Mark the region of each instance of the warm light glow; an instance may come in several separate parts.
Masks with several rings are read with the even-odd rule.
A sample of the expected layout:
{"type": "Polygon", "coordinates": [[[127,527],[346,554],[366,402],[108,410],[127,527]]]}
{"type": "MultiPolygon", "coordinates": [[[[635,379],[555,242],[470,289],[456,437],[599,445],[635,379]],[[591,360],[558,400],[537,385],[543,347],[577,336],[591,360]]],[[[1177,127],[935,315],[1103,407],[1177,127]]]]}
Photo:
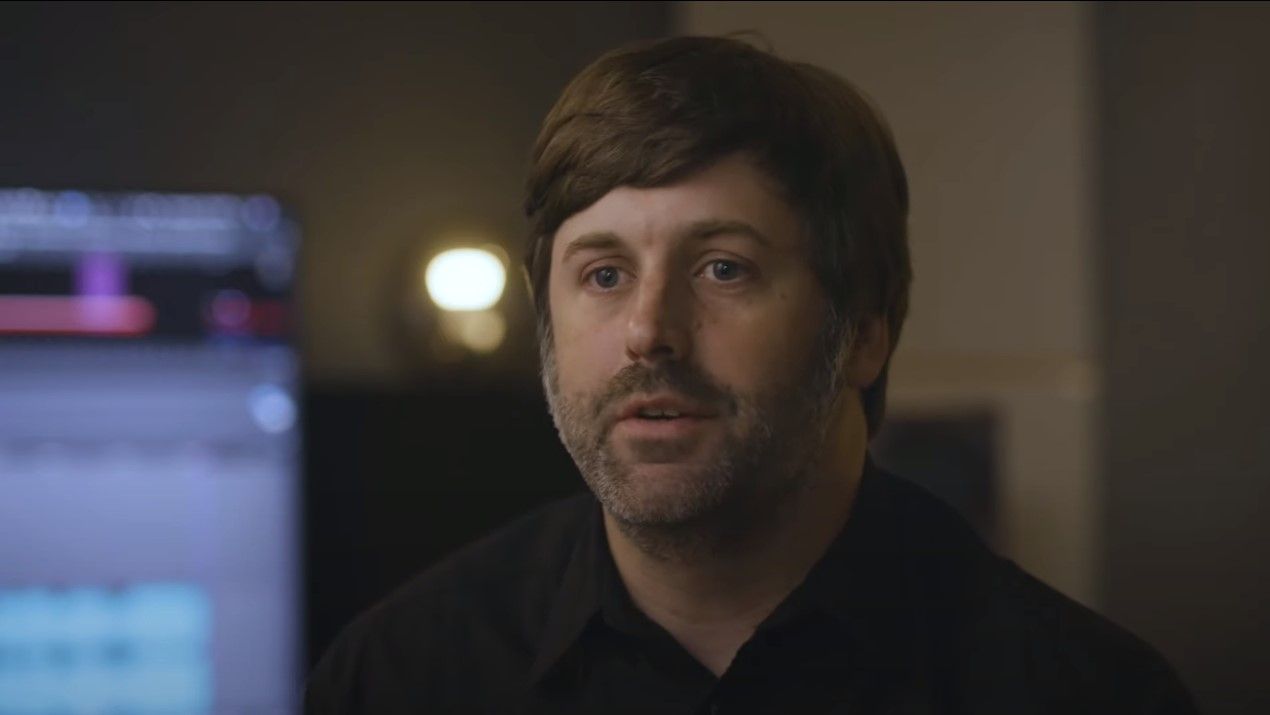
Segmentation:
{"type": "Polygon", "coordinates": [[[505,322],[501,314],[493,311],[483,311],[470,314],[463,322],[459,330],[459,338],[469,349],[479,353],[488,353],[497,349],[502,342],[506,331],[505,322]]]}
{"type": "Polygon", "coordinates": [[[502,261],[494,254],[484,249],[461,248],[444,251],[430,261],[425,272],[425,284],[430,297],[441,309],[453,311],[473,311],[484,310],[496,304],[505,288],[506,274],[502,261]]]}
{"type": "Polygon", "coordinates": [[[464,347],[475,353],[484,354],[495,352],[502,343],[506,334],[506,323],[501,313],[495,309],[484,311],[452,311],[442,314],[440,324],[442,334],[449,343],[464,347]]]}

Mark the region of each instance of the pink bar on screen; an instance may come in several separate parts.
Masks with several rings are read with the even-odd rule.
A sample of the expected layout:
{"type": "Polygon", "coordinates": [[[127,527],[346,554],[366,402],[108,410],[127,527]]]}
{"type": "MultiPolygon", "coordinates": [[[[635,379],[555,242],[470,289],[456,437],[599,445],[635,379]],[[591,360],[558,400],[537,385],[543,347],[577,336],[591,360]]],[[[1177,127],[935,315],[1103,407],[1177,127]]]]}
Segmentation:
{"type": "Polygon", "coordinates": [[[80,335],[103,336],[140,336],[152,331],[155,320],[155,309],[148,299],[137,296],[67,296],[9,295],[0,297],[0,334],[80,335]]]}

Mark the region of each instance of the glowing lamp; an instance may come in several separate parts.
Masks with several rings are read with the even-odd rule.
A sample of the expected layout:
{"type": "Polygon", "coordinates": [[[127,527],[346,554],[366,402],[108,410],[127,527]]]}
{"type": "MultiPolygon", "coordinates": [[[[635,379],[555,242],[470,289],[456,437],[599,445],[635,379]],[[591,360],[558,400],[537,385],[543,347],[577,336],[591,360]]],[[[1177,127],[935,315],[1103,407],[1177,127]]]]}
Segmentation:
{"type": "Polygon", "coordinates": [[[437,306],[446,311],[477,311],[489,309],[501,298],[506,282],[506,272],[502,262],[494,253],[483,249],[471,248],[460,248],[445,251],[434,257],[427,265],[424,276],[427,292],[437,306]]]}

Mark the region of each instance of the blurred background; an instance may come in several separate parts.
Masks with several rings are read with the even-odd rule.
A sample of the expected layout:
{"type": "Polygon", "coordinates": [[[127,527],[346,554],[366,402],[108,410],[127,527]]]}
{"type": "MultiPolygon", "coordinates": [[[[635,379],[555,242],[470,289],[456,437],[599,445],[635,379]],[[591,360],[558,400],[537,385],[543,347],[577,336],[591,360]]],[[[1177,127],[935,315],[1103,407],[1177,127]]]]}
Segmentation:
{"type": "Polygon", "coordinates": [[[0,8],[0,713],[293,713],[300,679],[347,620],[442,555],[536,505],[583,487],[549,422],[538,382],[530,303],[518,268],[526,227],[519,210],[527,153],[540,121],[569,77],[605,50],[636,39],[755,30],[778,55],[825,65],[870,94],[891,123],[912,183],[913,308],[893,364],[888,424],[872,445],[879,462],[947,497],[1003,554],[1162,649],[1208,713],[1270,712],[1270,523],[1263,511],[1270,495],[1270,329],[1270,84],[1270,4],[682,3],[192,4],[7,4],[0,8]]]}

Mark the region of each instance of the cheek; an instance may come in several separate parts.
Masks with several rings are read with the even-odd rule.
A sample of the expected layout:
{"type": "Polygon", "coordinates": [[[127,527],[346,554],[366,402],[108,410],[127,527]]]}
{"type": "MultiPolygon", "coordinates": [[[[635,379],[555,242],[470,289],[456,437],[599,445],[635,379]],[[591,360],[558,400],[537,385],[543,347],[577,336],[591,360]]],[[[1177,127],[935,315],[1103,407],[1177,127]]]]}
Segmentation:
{"type": "Polygon", "coordinates": [[[759,321],[748,321],[734,317],[726,321],[713,322],[709,320],[703,321],[698,329],[697,344],[697,361],[716,380],[744,392],[760,390],[768,383],[779,379],[778,373],[782,365],[781,355],[784,351],[775,347],[782,341],[782,337],[765,330],[768,326],[759,321]]]}
{"type": "Polygon", "coordinates": [[[553,330],[557,379],[561,391],[568,395],[583,392],[593,392],[604,385],[621,367],[620,361],[624,357],[623,336],[609,322],[590,320],[566,310],[553,314],[553,330]]]}
{"type": "Polygon", "coordinates": [[[704,317],[697,325],[698,351],[702,364],[719,380],[747,392],[761,391],[799,383],[819,346],[826,306],[819,294],[806,290],[789,290],[774,293],[769,300],[745,310],[720,311],[704,317]]]}

